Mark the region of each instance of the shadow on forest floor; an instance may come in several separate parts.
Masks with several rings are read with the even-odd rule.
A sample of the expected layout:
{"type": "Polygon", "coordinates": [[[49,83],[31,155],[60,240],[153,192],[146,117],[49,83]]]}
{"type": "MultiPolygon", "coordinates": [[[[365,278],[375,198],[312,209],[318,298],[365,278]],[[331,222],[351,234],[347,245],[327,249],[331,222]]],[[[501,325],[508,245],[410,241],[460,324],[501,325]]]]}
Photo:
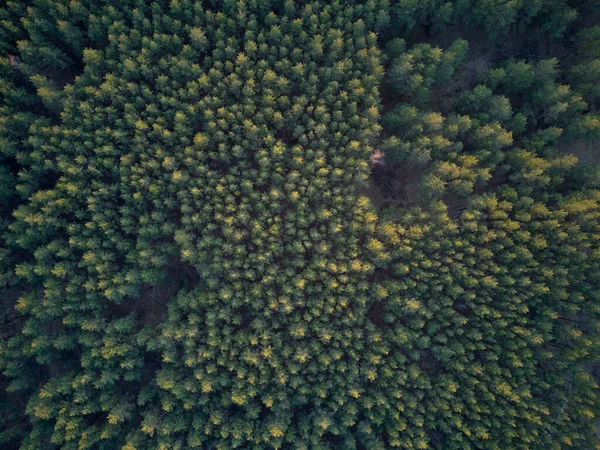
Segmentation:
{"type": "Polygon", "coordinates": [[[177,296],[181,289],[190,289],[197,285],[200,281],[200,277],[196,269],[188,263],[184,262],[178,257],[173,256],[169,258],[164,270],[166,271],[165,283],[153,285],[149,284],[144,284],[141,288],[140,295],[136,297],[128,297],[120,304],[111,306],[110,313],[113,316],[122,317],[132,313],[136,313],[138,326],[142,327],[147,324],[154,326],[158,325],[166,315],[169,302],[177,296]]]}

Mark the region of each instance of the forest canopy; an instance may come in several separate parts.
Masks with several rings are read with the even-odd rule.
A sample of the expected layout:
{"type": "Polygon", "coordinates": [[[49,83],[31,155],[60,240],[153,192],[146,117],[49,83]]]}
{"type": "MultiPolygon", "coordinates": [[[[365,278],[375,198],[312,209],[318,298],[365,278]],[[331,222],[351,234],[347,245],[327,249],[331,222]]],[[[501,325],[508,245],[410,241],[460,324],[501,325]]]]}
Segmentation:
{"type": "Polygon", "coordinates": [[[5,2],[0,8],[0,447],[10,450],[331,449],[534,450],[599,449],[600,320],[600,4],[598,0],[335,0],[331,1],[215,0],[35,0],[5,2]]]}

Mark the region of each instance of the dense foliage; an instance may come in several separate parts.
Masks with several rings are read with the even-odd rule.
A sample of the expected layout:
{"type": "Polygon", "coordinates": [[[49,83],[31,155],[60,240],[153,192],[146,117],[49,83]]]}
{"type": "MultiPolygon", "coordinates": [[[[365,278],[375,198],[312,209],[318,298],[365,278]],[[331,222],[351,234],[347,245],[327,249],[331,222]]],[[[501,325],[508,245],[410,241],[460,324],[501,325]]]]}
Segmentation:
{"type": "Polygon", "coordinates": [[[572,150],[600,139],[600,28],[591,24],[596,1],[356,1],[310,2],[156,0],[144,1],[34,0],[30,6],[8,1],[0,10],[0,293],[3,301],[0,349],[0,446],[25,449],[387,449],[599,449],[595,421],[599,409],[594,372],[600,348],[600,175],[597,156],[581,165],[572,150]],[[524,43],[522,50],[508,55],[502,38],[524,43]],[[560,41],[568,55],[553,54],[560,41]],[[435,41],[441,30],[452,39],[435,41]]]}

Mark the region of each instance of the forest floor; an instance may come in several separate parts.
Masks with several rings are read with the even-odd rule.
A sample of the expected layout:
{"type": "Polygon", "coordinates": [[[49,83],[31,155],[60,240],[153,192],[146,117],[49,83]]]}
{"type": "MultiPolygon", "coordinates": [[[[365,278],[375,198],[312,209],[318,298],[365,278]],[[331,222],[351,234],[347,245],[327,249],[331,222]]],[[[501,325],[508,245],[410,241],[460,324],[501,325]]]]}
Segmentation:
{"type": "Polygon", "coordinates": [[[22,325],[21,320],[21,316],[15,309],[16,302],[22,294],[22,289],[15,287],[4,289],[0,289],[0,295],[2,296],[2,300],[0,303],[0,340],[4,341],[17,333],[22,325]]]}
{"type": "Polygon", "coordinates": [[[572,154],[578,158],[579,164],[600,164],[600,140],[588,141],[577,140],[570,142],[559,142],[558,149],[567,154],[572,154]]]}

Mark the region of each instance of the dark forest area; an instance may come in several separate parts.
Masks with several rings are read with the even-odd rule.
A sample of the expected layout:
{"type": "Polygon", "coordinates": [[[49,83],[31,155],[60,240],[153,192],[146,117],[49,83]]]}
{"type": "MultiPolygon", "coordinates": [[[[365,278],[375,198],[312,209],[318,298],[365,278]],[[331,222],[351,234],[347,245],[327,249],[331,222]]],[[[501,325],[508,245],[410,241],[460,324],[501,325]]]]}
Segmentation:
{"type": "Polygon", "coordinates": [[[583,450],[600,449],[600,1],[594,0],[345,0],[296,2],[269,0],[36,0],[3,2],[0,8],[0,448],[8,450],[226,450],[233,449],[334,450],[583,450]]]}

